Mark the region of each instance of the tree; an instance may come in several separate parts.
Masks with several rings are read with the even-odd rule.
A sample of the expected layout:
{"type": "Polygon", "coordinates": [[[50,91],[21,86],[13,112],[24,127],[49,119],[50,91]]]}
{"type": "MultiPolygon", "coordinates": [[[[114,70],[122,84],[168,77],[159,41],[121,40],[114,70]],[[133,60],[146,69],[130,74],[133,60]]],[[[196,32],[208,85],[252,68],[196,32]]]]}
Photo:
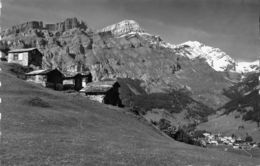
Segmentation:
{"type": "Polygon", "coordinates": [[[204,130],[196,130],[194,133],[193,137],[196,138],[203,138],[206,136],[202,135],[207,132],[204,130]]]}
{"type": "Polygon", "coordinates": [[[158,124],[159,129],[162,131],[167,130],[170,126],[171,128],[171,122],[170,121],[163,118],[161,119],[160,120],[158,124]]]}
{"type": "Polygon", "coordinates": [[[246,138],[245,139],[246,142],[252,142],[253,140],[253,138],[247,134],[246,138]]]}
{"type": "Polygon", "coordinates": [[[180,129],[175,133],[174,138],[175,140],[186,143],[190,144],[194,144],[194,142],[191,137],[191,136],[187,134],[184,130],[180,129]]]}

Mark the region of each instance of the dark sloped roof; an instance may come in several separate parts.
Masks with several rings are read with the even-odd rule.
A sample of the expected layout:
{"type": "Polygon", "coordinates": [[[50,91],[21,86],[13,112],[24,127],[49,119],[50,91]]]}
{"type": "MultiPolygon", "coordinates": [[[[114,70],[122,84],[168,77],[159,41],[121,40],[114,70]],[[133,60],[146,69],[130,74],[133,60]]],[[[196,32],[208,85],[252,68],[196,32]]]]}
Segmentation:
{"type": "Polygon", "coordinates": [[[10,50],[9,53],[14,53],[27,52],[35,50],[37,50],[37,48],[26,48],[24,49],[18,49],[10,50]]]}
{"type": "Polygon", "coordinates": [[[56,70],[60,71],[57,69],[47,69],[43,70],[35,70],[31,72],[25,74],[28,75],[45,75],[52,71],[56,70]]]}
{"type": "Polygon", "coordinates": [[[105,93],[111,89],[117,81],[102,81],[98,82],[92,82],[87,84],[85,88],[81,89],[80,92],[85,93],[105,93]]]}
{"type": "Polygon", "coordinates": [[[87,75],[92,74],[88,71],[84,72],[80,72],[68,73],[69,72],[64,73],[65,78],[72,78],[80,74],[81,75],[84,77],[85,76],[89,76],[87,75]]]}

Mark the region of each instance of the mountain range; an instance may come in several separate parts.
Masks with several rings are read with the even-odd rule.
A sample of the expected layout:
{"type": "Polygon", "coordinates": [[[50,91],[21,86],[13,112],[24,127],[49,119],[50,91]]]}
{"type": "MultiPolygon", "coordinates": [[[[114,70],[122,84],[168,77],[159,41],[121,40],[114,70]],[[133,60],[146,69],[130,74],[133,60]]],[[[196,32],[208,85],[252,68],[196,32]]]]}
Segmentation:
{"type": "MultiPolygon", "coordinates": [[[[76,94],[61,93],[40,87],[17,78],[16,65],[1,63],[5,73],[0,73],[6,82],[4,85],[13,85],[3,90],[5,97],[9,102],[13,101],[10,95],[18,99],[16,103],[10,104],[4,104],[8,120],[3,128],[8,131],[21,129],[30,132],[45,131],[43,133],[55,131],[59,133],[59,139],[54,136],[45,135],[44,139],[51,139],[58,144],[72,142],[73,146],[80,145],[84,142],[90,143],[87,151],[92,148],[95,154],[96,149],[105,138],[109,138],[108,143],[114,146],[118,145],[117,140],[126,139],[122,142],[122,146],[130,140],[135,146],[138,139],[138,146],[142,149],[142,143],[150,143],[151,135],[155,135],[154,130],[128,117],[127,109],[140,115],[147,120],[146,124],[158,123],[162,119],[166,119],[174,126],[182,126],[196,125],[196,129],[217,133],[221,132],[226,135],[239,134],[243,136],[250,134],[256,142],[260,140],[259,129],[256,125],[258,114],[253,108],[255,103],[258,73],[259,68],[258,61],[252,62],[238,62],[219,48],[215,48],[196,41],[189,41],[179,44],[172,44],[165,41],[159,36],[149,33],[134,20],[125,20],[98,30],[94,30],[87,24],[75,18],[71,18],[56,24],[44,24],[40,21],[34,21],[14,26],[1,32],[0,50],[6,52],[13,49],[35,47],[43,54],[42,69],[49,69],[57,68],[66,75],[73,75],[77,73],[91,73],[94,81],[116,79],[120,85],[119,92],[120,98],[126,109],[112,107],[95,103],[76,94]],[[72,141],[64,136],[63,130],[66,130],[68,137],[73,139],[75,135],[80,135],[77,139],[72,141]],[[84,130],[87,141],[80,134],[84,130]],[[17,125],[20,121],[28,126],[17,125]],[[100,141],[93,146],[96,138],[100,141]],[[243,125],[243,131],[237,129],[243,125]],[[143,133],[150,132],[144,137],[143,133]]],[[[43,146],[43,152],[47,147],[53,152],[54,145],[49,146],[51,141],[47,141],[48,146],[43,146]]],[[[85,153],[84,148],[79,151],[77,146],[74,151],[81,154],[85,153]]],[[[102,145],[110,155],[112,148],[102,145]]],[[[60,148],[60,154],[64,154],[69,150],[60,148]]],[[[177,150],[173,148],[176,154],[181,153],[179,146],[177,150]]],[[[9,136],[10,140],[17,142],[14,137],[9,136]]],[[[192,150],[192,155],[197,154],[197,150],[192,150]]],[[[162,135],[156,140],[163,140],[162,135]]],[[[226,161],[233,157],[225,157],[226,161]]],[[[39,141],[36,136],[34,141],[39,141]]],[[[185,157],[188,152],[183,152],[185,157]]],[[[173,153],[169,153],[171,159],[173,153]]],[[[221,165],[230,165],[225,163],[221,165]]],[[[30,137],[29,133],[26,137],[30,137]]]]}
{"type": "Polygon", "coordinates": [[[121,90],[121,97],[125,106],[129,106],[133,103],[145,111],[150,111],[154,109],[161,109],[170,113],[174,118],[180,117],[180,122],[184,122],[204,121],[209,114],[215,114],[214,110],[233,100],[224,94],[224,89],[228,89],[241,80],[241,73],[253,72],[258,69],[256,62],[252,63],[238,63],[224,52],[219,49],[208,46],[197,41],[190,41],[180,44],[171,44],[163,40],[160,36],[149,34],[134,20],[124,20],[118,23],[111,25],[99,30],[94,30],[84,23],[73,18],[60,23],[44,25],[42,22],[36,23],[27,23],[4,30],[1,34],[2,37],[1,46],[10,49],[32,47],[37,47],[44,54],[42,68],[58,68],[64,73],[70,75],[79,72],[91,72],[94,81],[106,79],[120,79],[122,87],[121,90]]]}
{"type": "Polygon", "coordinates": [[[110,25],[98,31],[101,32],[112,32],[113,35],[117,37],[128,36],[137,34],[147,39],[151,43],[158,44],[163,47],[170,48],[175,52],[182,56],[185,56],[191,59],[199,58],[203,58],[214,70],[219,71],[230,71],[242,73],[252,72],[258,70],[259,63],[258,60],[251,62],[237,62],[227,54],[218,48],[211,47],[197,41],[188,41],[180,44],[174,45],[164,41],[158,36],[152,35],[146,32],[140,26],[136,21],[132,20],[124,20],[120,22],[112,25],[110,25]]]}

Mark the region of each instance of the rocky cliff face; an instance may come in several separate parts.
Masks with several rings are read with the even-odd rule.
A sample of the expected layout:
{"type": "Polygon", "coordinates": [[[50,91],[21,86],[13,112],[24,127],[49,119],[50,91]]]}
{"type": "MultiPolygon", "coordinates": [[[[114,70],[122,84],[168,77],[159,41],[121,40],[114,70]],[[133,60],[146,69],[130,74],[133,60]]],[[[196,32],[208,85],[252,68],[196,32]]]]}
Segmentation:
{"type": "MultiPolygon", "coordinates": [[[[140,80],[140,86],[145,90],[147,94],[160,93],[167,93],[174,89],[181,89],[189,92],[193,98],[210,106],[216,108],[229,100],[222,95],[222,89],[230,86],[232,83],[221,74],[212,69],[204,59],[198,58],[198,52],[203,52],[206,46],[199,46],[196,50],[193,46],[180,45],[176,46],[163,41],[160,37],[146,33],[135,21],[126,20],[116,24],[105,28],[95,33],[89,29],[75,28],[69,30],[65,28],[63,33],[59,33],[47,30],[28,31],[14,35],[10,35],[4,36],[4,40],[8,40],[10,48],[15,48],[17,43],[20,43],[21,47],[37,47],[44,55],[43,68],[59,68],[65,73],[70,73],[91,71],[94,81],[110,78],[124,78],[136,80],[140,80]]],[[[67,28],[71,28],[77,25],[68,21],[67,28]]],[[[214,50],[210,50],[207,52],[214,52],[214,50]]],[[[216,49],[215,52],[221,52],[216,49]]],[[[206,56],[206,52],[202,55],[206,56]]]]}
{"type": "Polygon", "coordinates": [[[42,21],[32,21],[28,22],[13,26],[4,30],[1,32],[1,36],[15,35],[16,34],[22,33],[26,33],[29,31],[35,30],[39,30],[55,31],[62,32],[67,31],[74,28],[78,28],[86,30],[87,28],[86,24],[85,23],[81,21],[81,22],[76,18],[69,18],[64,21],[59,23],[53,24],[48,24],[44,25],[42,21]]]}
{"type": "Polygon", "coordinates": [[[136,21],[132,20],[124,20],[120,22],[106,27],[101,30],[98,31],[101,32],[110,32],[115,36],[119,37],[125,35],[127,35],[131,33],[141,33],[145,31],[139,26],[139,25],[136,21]]]}

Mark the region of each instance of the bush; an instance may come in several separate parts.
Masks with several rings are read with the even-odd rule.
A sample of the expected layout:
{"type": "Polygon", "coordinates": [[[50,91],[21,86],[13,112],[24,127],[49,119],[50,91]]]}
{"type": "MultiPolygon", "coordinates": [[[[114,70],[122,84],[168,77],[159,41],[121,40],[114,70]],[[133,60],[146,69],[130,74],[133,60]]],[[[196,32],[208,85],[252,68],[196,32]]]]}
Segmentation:
{"type": "Polygon", "coordinates": [[[162,131],[164,131],[171,127],[171,122],[170,121],[163,118],[162,120],[161,118],[158,124],[159,129],[162,131]]]}
{"type": "Polygon", "coordinates": [[[253,142],[253,138],[251,136],[247,136],[245,139],[246,142],[253,142]]]}
{"type": "Polygon", "coordinates": [[[159,124],[155,121],[151,120],[150,120],[150,123],[156,126],[159,124]]]}
{"type": "Polygon", "coordinates": [[[25,73],[27,73],[33,70],[33,69],[29,67],[25,67],[21,65],[13,63],[9,64],[10,68],[11,66],[10,71],[15,74],[18,78],[22,79],[26,79],[25,73]]]}
{"type": "Polygon", "coordinates": [[[197,123],[190,123],[192,124],[188,124],[187,127],[185,124],[182,128],[182,130],[186,131],[184,132],[189,132],[194,131],[197,125],[195,124],[197,123]]]}
{"type": "Polygon", "coordinates": [[[48,103],[42,99],[38,97],[34,97],[32,98],[31,98],[27,101],[29,105],[39,107],[46,108],[50,107],[49,103],[48,103]]]}
{"type": "Polygon", "coordinates": [[[194,142],[190,135],[185,132],[185,131],[181,129],[177,131],[174,136],[174,139],[177,141],[183,142],[188,144],[192,144],[193,146],[194,142]]]}
{"type": "Polygon", "coordinates": [[[163,131],[166,133],[166,134],[172,138],[174,138],[174,137],[176,133],[176,128],[173,126],[170,127],[163,131]]]}
{"type": "Polygon", "coordinates": [[[132,106],[130,109],[130,111],[134,113],[136,115],[145,115],[146,113],[146,111],[141,108],[136,106],[132,106]]]}
{"type": "Polygon", "coordinates": [[[196,130],[193,135],[194,138],[203,138],[206,136],[202,135],[207,132],[204,130],[196,130]]]}

